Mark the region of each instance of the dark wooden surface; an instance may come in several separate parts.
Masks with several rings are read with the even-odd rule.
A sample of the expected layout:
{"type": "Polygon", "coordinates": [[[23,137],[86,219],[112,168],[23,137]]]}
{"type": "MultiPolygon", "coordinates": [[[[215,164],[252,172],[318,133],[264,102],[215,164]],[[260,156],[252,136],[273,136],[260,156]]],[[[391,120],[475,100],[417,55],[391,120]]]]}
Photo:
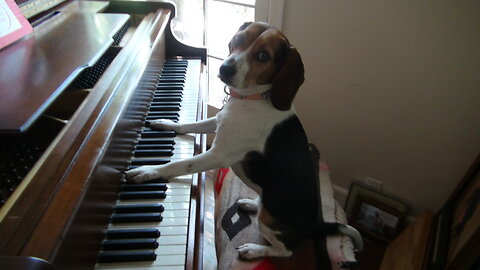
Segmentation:
{"type": "MultiPolygon", "coordinates": [[[[112,96],[117,95],[119,99],[126,101],[129,94],[118,90],[122,79],[133,79],[122,85],[131,90],[134,76],[139,74],[131,73],[128,67],[134,60],[147,61],[148,53],[143,59],[132,52],[137,52],[138,44],[133,44],[128,48],[124,48],[116,58],[102,78],[70,121],[68,126],[60,134],[30,173],[22,182],[26,184],[24,189],[8,209],[2,208],[5,216],[0,223],[0,254],[9,255],[17,255],[22,253],[28,256],[34,255],[46,259],[50,258],[53,248],[61,238],[43,242],[36,246],[28,246],[29,242],[35,240],[32,236],[32,231],[39,228],[37,223],[49,208],[52,201],[59,196],[64,196],[65,202],[60,202],[61,208],[57,214],[66,220],[57,219],[45,220],[53,226],[46,225],[44,233],[40,233],[40,237],[47,238],[53,235],[60,236],[63,230],[61,226],[67,224],[67,216],[73,215],[76,206],[68,203],[72,202],[77,203],[84,194],[80,194],[88,184],[87,165],[91,171],[97,165],[93,162],[98,160],[98,155],[103,155],[102,150],[105,146],[94,140],[90,140],[93,130],[105,111],[111,103],[112,96]],[[75,166],[85,169],[78,175],[74,183],[65,181],[65,177],[72,171],[75,166]],[[91,153],[86,163],[78,163],[77,159],[80,152],[91,153]],[[79,193],[61,193],[62,189],[73,189],[79,193]]],[[[118,115],[110,116],[110,125],[114,125],[118,115]]],[[[107,134],[104,129],[98,136],[108,140],[107,134]]],[[[150,46],[150,41],[145,39],[144,43],[150,46]]]]}
{"type": "Polygon", "coordinates": [[[356,255],[357,257],[358,265],[353,268],[355,270],[375,270],[379,269],[387,246],[385,242],[370,237],[366,235],[363,235],[364,246],[362,251],[356,255]]]}
{"type": "Polygon", "coordinates": [[[0,116],[0,132],[23,132],[37,119],[46,108],[84,68],[91,66],[112,43],[112,37],[128,19],[128,15],[120,14],[68,13],[61,13],[51,18],[48,24],[44,23],[35,28],[33,33],[18,42],[0,50],[0,116]]]}
{"type": "MultiPolygon", "coordinates": [[[[89,202],[82,202],[86,191],[94,180],[109,180],[104,184],[109,185],[113,183],[120,184],[120,170],[102,163],[102,159],[107,150],[115,128],[119,123],[119,116],[124,112],[143,71],[148,61],[149,54],[144,52],[152,49],[149,30],[154,20],[153,15],[144,21],[137,29],[136,34],[125,48],[120,52],[102,78],[94,88],[89,98],[97,97],[97,102],[86,102],[86,105],[94,104],[91,113],[81,113],[87,115],[87,125],[89,133],[75,157],[75,161],[61,178],[62,185],[57,188],[55,196],[51,200],[48,207],[40,218],[22,251],[22,255],[35,256],[52,260],[56,255],[56,247],[62,244],[63,239],[62,235],[72,219],[76,217],[76,212],[80,204],[89,202]],[[95,177],[98,173],[101,177],[95,177]]],[[[100,224],[107,225],[108,213],[99,224],[93,223],[87,230],[93,230],[100,224]]],[[[168,12],[158,14],[163,24],[168,17],[168,12]]],[[[96,205],[100,208],[108,206],[108,202],[96,205]]],[[[124,165],[128,162],[129,157],[123,156],[124,165]]],[[[115,198],[110,196],[110,204],[114,204],[115,198]]],[[[126,126],[125,130],[132,130],[132,126],[126,126]]],[[[110,192],[116,192],[113,185],[110,192]]],[[[79,245],[73,251],[78,252],[79,245]]],[[[104,200],[108,200],[108,196],[105,196],[104,200]]],[[[117,158],[122,159],[121,154],[117,158]]]]}
{"type": "Polygon", "coordinates": [[[2,270],[20,270],[24,269],[33,270],[56,270],[54,266],[48,262],[44,260],[32,257],[10,256],[0,256],[0,259],[2,270]]]}

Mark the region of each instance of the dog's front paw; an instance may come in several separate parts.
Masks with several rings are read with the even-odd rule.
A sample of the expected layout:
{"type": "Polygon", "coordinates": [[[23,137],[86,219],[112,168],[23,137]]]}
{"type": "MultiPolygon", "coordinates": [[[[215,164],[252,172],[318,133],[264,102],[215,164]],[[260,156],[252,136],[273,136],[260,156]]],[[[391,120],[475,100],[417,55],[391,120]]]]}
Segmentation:
{"type": "Polygon", "coordinates": [[[162,130],[174,131],[180,133],[180,126],[179,124],[167,119],[155,119],[157,120],[153,120],[149,121],[149,126],[151,129],[162,130]]]}
{"type": "Polygon", "coordinates": [[[249,260],[258,258],[263,257],[268,255],[268,249],[269,247],[261,245],[251,243],[247,243],[240,246],[236,249],[239,254],[240,258],[249,260]]]}
{"type": "Polygon", "coordinates": [[[127,180],[130,181],[140,183],[138,182],[143,182],[161,177],[159,171],[161,167],[162,166],[143,166],[127,171],[126,170],[125,175],[127,180]]]}
{"type": "Polygon", "coordinates": [[[259,203],[257,200],[247,199],[238,199],[237,202],[238,207],[242,210],[247,211],[245,212],[250,212],[254,213],[258,211],[259,207],[259,203]]]}

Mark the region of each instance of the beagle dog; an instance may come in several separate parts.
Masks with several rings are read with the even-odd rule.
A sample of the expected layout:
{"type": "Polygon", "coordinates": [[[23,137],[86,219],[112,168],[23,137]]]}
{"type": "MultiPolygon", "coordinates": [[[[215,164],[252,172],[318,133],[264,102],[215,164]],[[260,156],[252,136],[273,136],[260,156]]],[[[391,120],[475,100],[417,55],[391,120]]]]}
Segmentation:
{"type": "Polygon", "coordinates": [[[318,172],[311,155],[306,135],[292,105],[293,100],[304,79],[304,68],[300,55],[279,30],[265,23],[244,23],[228,45],[230,54],[220,67],[219,78],[228,86],[230,93],[230,99],[216,116],[202,121],[186,124],[180,124],[167,120],[156,120],[149,122],[152,129],[172,130],[178,133],[217,133],[209,151],[190,158],[157,166],[145,166],[126,171],[126,177],[129,181],[142,182],[157,178],[168,178],[220,168],[231,167],[235,174],[259,195],[259,200],[241,199],[237,202],[240,208],[249,211],[258,211],[258,221],[260,232],[271,245],[267,246],[248,243],[237,248],[241,258],[250,259],[266,256],[290,256],[294,247],[302,240],[321,234],[343,233],[352,237],[357,249],[361,249],[362,240],[360,234],[351,226],[335,223],[319,223],[318,219],[320,205],[318,172]]]}

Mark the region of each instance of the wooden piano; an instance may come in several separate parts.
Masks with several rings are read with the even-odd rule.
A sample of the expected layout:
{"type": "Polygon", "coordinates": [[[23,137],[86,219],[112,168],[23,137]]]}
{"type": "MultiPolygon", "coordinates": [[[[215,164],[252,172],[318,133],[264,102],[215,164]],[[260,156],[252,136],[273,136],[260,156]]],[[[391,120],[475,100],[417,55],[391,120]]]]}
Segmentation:
{"type": "Polygon", "coordinates": [[[146,120],[165,118],[187,122],[202,119],[206,113],[206,78],[204,68],[206,64],[206,49],[189,46],[177,40],[170,26],[176,7],[171,3],[152,0],[76,1],[21,0],[16,2],[34,27],[33,33],[0,50],[0,201],[0,269],[202,269],[203,174],[182,177],[185,183],[165,183],[161,180],[143,185],[126,184],[122,172],[133,166],[163,163],[193,155],[205,150],[205,137],[150,130],[144,125],[146,120]]]}

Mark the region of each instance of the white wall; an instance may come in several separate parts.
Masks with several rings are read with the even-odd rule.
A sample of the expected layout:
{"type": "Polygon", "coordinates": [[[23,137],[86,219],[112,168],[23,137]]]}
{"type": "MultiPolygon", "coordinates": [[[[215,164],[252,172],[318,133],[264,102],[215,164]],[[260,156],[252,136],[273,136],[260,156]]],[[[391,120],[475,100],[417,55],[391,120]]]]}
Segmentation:
{"type": "Polygon", "coordinates": [[[297,47],[302,55],[306,71],[306,81],[297,96],[295,105],[311,141],[319,147],[323,159],[327,160],[331,168],[334,183],[348,189],[351,180],[370,177],[383,181],[383,190],[408,200],[417,211],[424,208],[438,210],[480,150],[480,0],[463,1],[367,0],[285,0],[283,28],[291,43],[297,47]]]}

